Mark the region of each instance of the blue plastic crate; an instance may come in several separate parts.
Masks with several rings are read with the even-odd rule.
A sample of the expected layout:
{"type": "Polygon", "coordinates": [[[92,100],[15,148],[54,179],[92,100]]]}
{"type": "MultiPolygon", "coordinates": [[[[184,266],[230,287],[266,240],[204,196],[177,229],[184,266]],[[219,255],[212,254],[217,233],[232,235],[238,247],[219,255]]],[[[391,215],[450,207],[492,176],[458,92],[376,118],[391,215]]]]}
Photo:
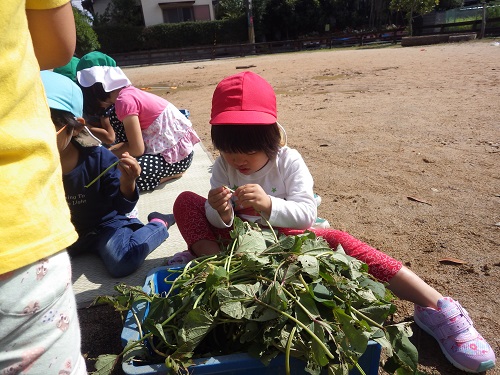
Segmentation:
{"type": "MultiPolygon", "coordinates": [[[[190,373],[194,375],[213,375],[217,374],[232,375],[280,375],[285,374],[285,358],[284,354],[279,355],[270,362],[268,366],[264,365],[261,361],[245,353],[195,359],[194,365],[189,367],[190,373]]],[[[170,288],[170,284],[165,283],[164,279],[173,280],[179,275],[175,271],[182,270],[182,267],[159,267],[152,270],[147,275],[143,288],[146,293],[152,292],[156,293],[167,292],[170,288]]],[[[381,345],[373,341],[369,341],[367,349],[358,362],[366,375],[377,375],[380,361],[381,345]]],[[[138,365],[133,361],[122,363],[122,369],[126,375],[157,375],[168,374],[168,370],[164,364],[138,365]]],[[[125,320],[121,336],[123,347],[130,340],[138,340],[139,336],[137,325],[130,310],[125,320]]],[[[305,362],[296,358],[290,358],[291,375],[306,375],[305,369],[305,362]]],[[[148,311],[148,305],[145,301],[137,304],[132,308],[142,322],[148,311]]],[[[357,369],[353,369],[349,375],[361,375],[357,369]]]]}

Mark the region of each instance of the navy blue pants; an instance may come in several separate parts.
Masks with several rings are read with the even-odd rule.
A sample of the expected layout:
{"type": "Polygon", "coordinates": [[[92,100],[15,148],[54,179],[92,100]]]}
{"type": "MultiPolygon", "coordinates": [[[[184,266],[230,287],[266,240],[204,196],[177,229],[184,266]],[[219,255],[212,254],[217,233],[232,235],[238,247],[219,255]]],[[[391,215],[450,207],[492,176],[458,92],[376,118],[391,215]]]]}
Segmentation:
{"type": "Polygon", "coordinates": [[[68,252],[72,257],[84,252],[91,252],[97,254],[102,260],[108,272],[114,277],[124,277],[136,271],[142,264],[148,255],[166,240],[169,236],[167,228],[162,224],[158,222],[151,222],[145,225],[136,219],[123,218],[125,219],[115,220],[108,225],[102,225],[95,230],[79,238],[77,242],[69,247],[68,252]]]}

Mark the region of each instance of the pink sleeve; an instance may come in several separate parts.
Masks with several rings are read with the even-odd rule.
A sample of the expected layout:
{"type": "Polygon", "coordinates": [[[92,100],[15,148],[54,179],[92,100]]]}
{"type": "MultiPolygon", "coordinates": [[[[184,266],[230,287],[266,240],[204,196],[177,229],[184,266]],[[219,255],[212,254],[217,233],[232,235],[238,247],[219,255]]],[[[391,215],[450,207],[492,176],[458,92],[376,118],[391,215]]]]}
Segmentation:
{"type": "Polygon", "coordinates": [[[128,94],[124,94],[120,93],[120,94],[116,100],[115,107],[117,117],[121,122],[126,117],[130,115],[139,115],[139,104],[137,100],[134,96],[128,94]]]}

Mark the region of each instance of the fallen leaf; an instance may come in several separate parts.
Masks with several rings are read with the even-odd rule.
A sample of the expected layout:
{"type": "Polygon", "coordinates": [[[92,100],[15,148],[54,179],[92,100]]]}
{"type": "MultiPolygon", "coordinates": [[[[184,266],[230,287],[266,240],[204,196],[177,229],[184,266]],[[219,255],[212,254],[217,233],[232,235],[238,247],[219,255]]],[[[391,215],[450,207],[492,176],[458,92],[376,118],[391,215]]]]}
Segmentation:
{"type": "Polygon", "coordinates": [[[431,204],[427,202],[420,199],[414,197],[408,196],[407,199],[413,201],[429,205],[429,206],[433,206],[431,204]]]}
{"type": "Polygon", "coordinates": [[[443,258],[438,260],[440,261],[438,262],[443,263],[460,264],[466,264],[466,262],[460,259],[454,258],[443,258]]]}

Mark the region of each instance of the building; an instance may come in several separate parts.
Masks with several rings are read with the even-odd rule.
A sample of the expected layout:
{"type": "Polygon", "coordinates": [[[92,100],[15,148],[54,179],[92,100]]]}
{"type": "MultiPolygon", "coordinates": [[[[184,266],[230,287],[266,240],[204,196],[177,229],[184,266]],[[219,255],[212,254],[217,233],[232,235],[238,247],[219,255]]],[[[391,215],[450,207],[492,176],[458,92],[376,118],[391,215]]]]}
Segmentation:
{"type": "MultiPolygon", "coordinates": [[[[165,23],[173,23],[193,21],[206,21],[215,20],[214,8],[212,0],[137,0],[137,3],[142,9],[145,26],[150,26],[165,23]]],[[[93,0],[92,5],[95,13],[100,15],[104,13],[111,0],[93,0]]]]}

